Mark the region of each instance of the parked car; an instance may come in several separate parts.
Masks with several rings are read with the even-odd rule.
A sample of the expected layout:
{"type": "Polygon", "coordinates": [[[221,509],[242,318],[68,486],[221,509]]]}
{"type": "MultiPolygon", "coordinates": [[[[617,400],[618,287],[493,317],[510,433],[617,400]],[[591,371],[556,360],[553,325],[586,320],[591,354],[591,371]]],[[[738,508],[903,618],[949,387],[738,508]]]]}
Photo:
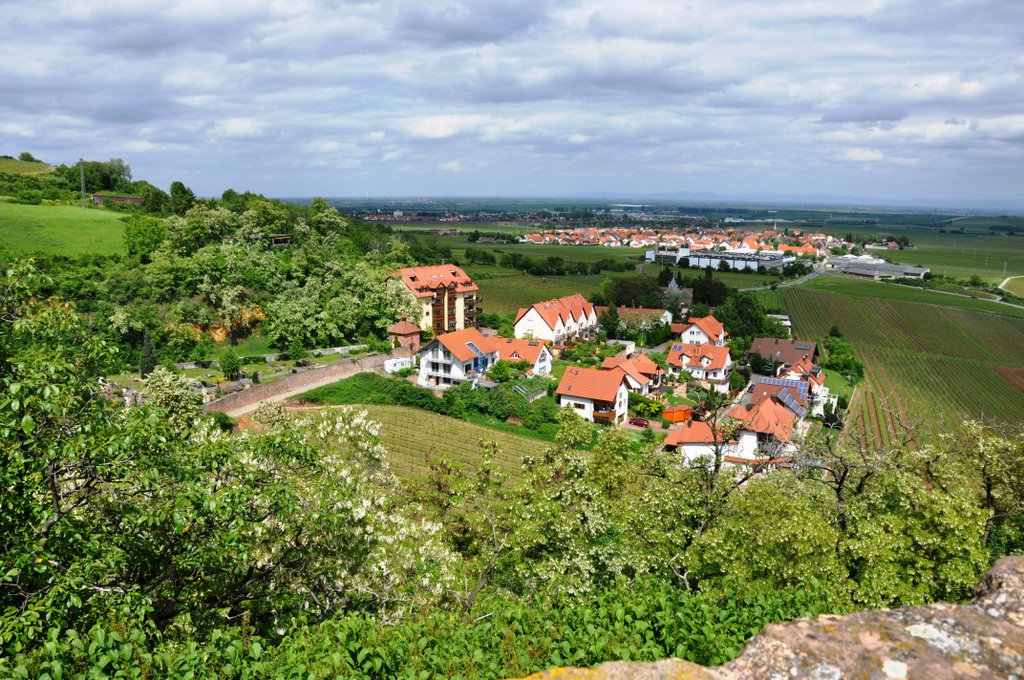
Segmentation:
{"type": "Polygon", "coordinates": [[[649,427],[650,423],[649,420],[641,417],[633,417],[629,419],[629,423],[636,426],[643,427],[649,427]]]}

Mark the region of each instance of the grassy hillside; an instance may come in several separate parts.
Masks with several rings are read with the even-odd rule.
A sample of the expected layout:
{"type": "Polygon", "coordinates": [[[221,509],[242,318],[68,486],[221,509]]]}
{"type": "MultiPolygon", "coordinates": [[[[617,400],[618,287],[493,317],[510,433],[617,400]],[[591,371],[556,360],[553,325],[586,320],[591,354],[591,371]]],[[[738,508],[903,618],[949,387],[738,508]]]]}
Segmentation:
{"type": "Polygon", "coordinates": [[[0,202],[0,244],[10,252],[19,255],[38,253],[58,255],[101,254],[105,255],[121,253],[123,249],[123,227],[120,214],[104,210],[61,205],[24,205],[0,202]]]}
{"type": "MultiPolygon", "coordinates": [[[[847,289],[835,284],[827,292],[802,288],[781,290],[785,308],[792,318],[797,338],[822,339],[834,323],[856,347],[858,357],[866,364],[866,380],[858,388],[852,411],[863,419],[854,426],[884,444],[892,440],[899,422],[919,424],[916,440],[922,444],[949,430],[949,423],[970,417],[1017,425],[1024,410],[1024,394],[1010,382],[1016,368],[1024,368],[1024,319],[935,304],[931,301],[865,296],[866,289],[881,293],[898,287],[872,283],[879,288],[867,289],[853,281],[847,289]]],[[[938,295],[937,299],[957,301],[965,299],[938,295]]]]}
{"type": "Polygon", "coordinates": [[[990,283],[999,283],[1003,279],[1004,266],[1007,276],[1024,275],[1024,235],[1013,235],[977,233],[958,234],[954,233],[912,233],[908,235],[916,247],[900,251],[886,252],[886,256],[895,262],[915,266],[928,266],[934,274],[968,279],[975,274],[990,283]]]}
{"type": "Polygon", "coordinates": [[[12,158],[0,157],[0,173],[23,175],[35,175],[49,173],[54,167],[40,161],[23,161],[12,158]]]}

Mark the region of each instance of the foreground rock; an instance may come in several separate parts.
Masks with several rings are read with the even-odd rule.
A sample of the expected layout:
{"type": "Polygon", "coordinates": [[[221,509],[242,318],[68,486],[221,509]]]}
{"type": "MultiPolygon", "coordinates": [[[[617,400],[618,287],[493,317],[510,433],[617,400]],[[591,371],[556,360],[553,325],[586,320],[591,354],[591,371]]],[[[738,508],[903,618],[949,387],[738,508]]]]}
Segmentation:
{"type": "Polygon", "coordinates": [[[554,669],[531,676],[531,680],[546,678],[648,680],[663,679],[814,678],[818,679],[861,678],[895,679],[900,678],[1024,678],[1024,557],[1005,557],[996,563],[975,591],[975,598],[967,605],[939,604],[862,612],[847,616],[824,616],[769,626],[748,644],[738,658],[727,665],[711,668],[676,659],[650,663],[609,662],[594,669],[554,669]]]}

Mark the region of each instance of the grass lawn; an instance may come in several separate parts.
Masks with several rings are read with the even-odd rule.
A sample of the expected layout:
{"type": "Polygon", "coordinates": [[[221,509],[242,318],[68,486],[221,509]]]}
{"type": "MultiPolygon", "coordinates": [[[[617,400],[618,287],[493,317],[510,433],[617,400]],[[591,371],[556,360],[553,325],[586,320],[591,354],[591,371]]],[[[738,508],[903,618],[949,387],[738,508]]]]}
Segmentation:
{"type": "Polygon", "coordinates": [[[85,208],[63,205],[22,205],[0,201],[0,244],[14,254],[25,255],[36,253],[71,256],[82,254],[94,254],[107,255],[122,253],[124,248],[122,214],[97,208],[85,208]]]}

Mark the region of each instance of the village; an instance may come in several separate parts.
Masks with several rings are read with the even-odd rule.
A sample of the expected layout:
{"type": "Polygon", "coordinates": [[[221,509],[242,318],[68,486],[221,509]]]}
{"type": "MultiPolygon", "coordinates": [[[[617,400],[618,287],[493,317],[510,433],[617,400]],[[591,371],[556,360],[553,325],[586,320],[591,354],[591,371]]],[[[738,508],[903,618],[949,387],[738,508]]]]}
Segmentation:
{"type": "MultiPolygon", "coordinates": [[[[726,343],[730,332],[712,315],[693,317],[685,301],[677,310],[619,307],[614,311],[622,324],[669,326],[671,339],[656,348],[637,347],[633,341],[601,339],[609,308],[592,304],[579,294],[537,302],[516,314],[513,337],[504,337],[475,323],[482,306],[477,285],[456,265],[403,268],[398,274],[423,305],[420,325],[404,319],[389,330],[393,346],[406,349],[409,359],[392,359],[386,370],[407,375],[407,379],[438,393],[467,382],[475,389],[494,389],[513,363],[524,379],[547,378],[558,407],[571,409],[583,419],[601,425],[639,430],[656,429],[664,435],[663,447],[689,462],[708,456],[734,465],[786,466],[810,426],[810,418],[835,409],[836,398],[825,385],[826,376],[817,362],[816,342],[785,338],[754,337],[748,357],[733,358],[726,343]],[[736,371],[739,365],[749,366],[752,358],[764,375],[736,371]],[[421,333],[433,337],[421,345],[421,333]]],[[[547,395],[533,383],[532,391],[524,389],[521,395],[528,400],[547,395]]]]}

